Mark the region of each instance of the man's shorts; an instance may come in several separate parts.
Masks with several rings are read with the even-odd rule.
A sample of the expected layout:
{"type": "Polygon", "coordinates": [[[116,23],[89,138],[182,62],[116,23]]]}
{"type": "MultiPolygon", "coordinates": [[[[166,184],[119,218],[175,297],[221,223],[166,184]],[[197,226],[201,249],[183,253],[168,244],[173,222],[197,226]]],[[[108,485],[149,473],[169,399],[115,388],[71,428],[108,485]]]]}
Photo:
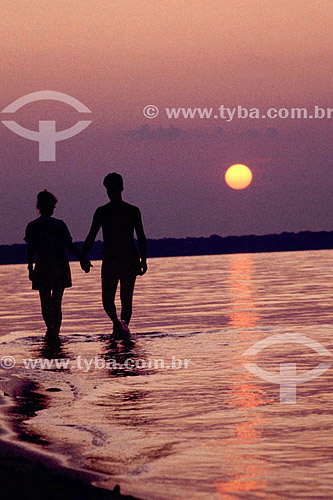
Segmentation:
{"type": "Polygon", "coordinates": [[[102,264],[102,268],[101,272],[102,282],[106,282],[112,279],[123,279],[134,278],[141,272],[139,256],[138,258],[126,259],[115,258],[103,260],[102,264]]]}

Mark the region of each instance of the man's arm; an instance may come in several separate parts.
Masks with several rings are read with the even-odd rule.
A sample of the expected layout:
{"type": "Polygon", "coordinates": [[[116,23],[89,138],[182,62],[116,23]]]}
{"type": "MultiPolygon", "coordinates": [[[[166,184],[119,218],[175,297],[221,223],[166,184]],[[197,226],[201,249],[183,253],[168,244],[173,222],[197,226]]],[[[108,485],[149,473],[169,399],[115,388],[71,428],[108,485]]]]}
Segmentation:
{"type": "Polygon", "coordinates": [[[101,220],[100,215],[98,209],[95,212],[90,230],[84,242],[81,252],[81,267],[85,272],[89,272],[89,270],[92,265],[87,259],[87,255],[93,246],[97,235],[101,227],[101,220]]]}
{"type": "Polygon", "coordinates": [[[136,218],[135,229],[137,237],[139,249],[141,257],[140,262],[141,271],[140,275],[142,275],[146,273],[147,269],[147,242],[143,227],[141,215],[140,211],[138,208],[138,213],[136,218]]]}

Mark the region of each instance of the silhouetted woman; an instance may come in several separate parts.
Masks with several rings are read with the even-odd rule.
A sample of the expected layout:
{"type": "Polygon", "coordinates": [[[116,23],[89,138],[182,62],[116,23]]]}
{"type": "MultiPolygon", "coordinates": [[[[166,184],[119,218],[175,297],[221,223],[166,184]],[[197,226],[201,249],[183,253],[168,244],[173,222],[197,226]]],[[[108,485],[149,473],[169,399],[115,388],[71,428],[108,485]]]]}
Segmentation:
{"type": "Polygon", "coordinates": [[[47,335],[53,337],[59,334],[62,318],[61,305],[64,289],[72,286],[70,269],[68,260],[66,256],[66,247],[70,250],[73,255],[80,259],[80,251],[72,242],[72,238],[66,224],[61,220],[52,217],[57,200],[55,196],[46,190],[44,190],[37,195],[37,208],[40,213],[40,217],[30,222],[26,227],[25,240],[28,245],[28,262],[29,278],[32,282],[32,289],[39,290],[43,318],[47,327],[47,335]],[[33,266],[34,258],[36,258],[36,262],[35,267],[33,266]]]}

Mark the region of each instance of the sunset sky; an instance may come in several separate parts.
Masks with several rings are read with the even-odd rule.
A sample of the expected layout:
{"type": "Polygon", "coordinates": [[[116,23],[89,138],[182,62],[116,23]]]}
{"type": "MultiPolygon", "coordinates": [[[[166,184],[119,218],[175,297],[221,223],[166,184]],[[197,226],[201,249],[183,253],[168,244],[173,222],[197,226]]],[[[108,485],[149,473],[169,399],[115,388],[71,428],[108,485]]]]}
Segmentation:
{"type": "Polygon", "coordinates": [[[106,172],[117,171],[123,175],[125,184],[124,200],[140,206],[148,238],[278,233],[284,231],[333,230],[333,120],[241,119],[230,122],[220,119],[167,119],[164,107],[255,107],[260,108],[333,107],[333,2],[329,0],[255,0],[34,0],[17,2],[2,0],[0,8],[1,45],[1,110],[20,97],[40,90],[54,90],[74,97],[91,109],[91,116],[80,115],[66,104],[48,101],[29,104],[10,117],[2,115],[1,120],[11,119],[28,128],[38,130],[38,120],[56,120],[58,129],[70,127],[79,120],[92,119],[92,124],[77,136],[58,143],[56,162],[38,162],[38,144],[15,135],[0,123],[1,203],[1,222],[0,244],[22,243],[26,224],[36,216],[35,198],[38,191],[47,188],[60,199],[54,216],[65,219],[75,240],[83,240],[88,230],[94,209],[108,200],[102,182],[106,172]],[[224,183],[225,170],[236,162],[251,167],[254,179],[247,189],[234,191],[224,183]],[[156,119],[145,118],[142,111],[147,104],[155,104],[161,111],[156,119]]]}

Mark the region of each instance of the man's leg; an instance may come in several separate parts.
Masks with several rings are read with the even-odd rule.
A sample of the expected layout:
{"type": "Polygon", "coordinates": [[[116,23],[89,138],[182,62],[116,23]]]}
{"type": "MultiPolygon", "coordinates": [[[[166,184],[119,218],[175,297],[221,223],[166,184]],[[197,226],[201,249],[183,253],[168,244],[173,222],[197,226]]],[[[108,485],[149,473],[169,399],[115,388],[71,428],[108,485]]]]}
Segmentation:
{"type": "Polygon", "coordinates": [[[120,278],[120,287],[121,311],[121,319],[124,320],[127,325],[129,325],[132,313],[132,305],[134,288],[136,277],[135,275],[131,275],[127,277],[120,278]]]}
{"type": "Polygon", "coordinates": [[[115,298],[118,282],[118,278],[113,277],[109,277],[106,279],[102,279],[102,294],[103,306],[106,313],[110,318],[116,326],[119,322],[117,315],[115,304],[115,298]]]}
{"type": "Polygon", "coordinates": [[[57,335],[60,331],[61,324],[62,320],[62,311],[61,307],[63,294],[64,292],[64,288],[60,287],[62,288],[54,288],[52,292],[52,319],[53,333],[57,335]]]}
{"type": "Polygon", "coordinates": [[[42,315],[48,331],[52,329],[52,306],[51,293],[51,289],[49,288],[44,287],[39,290],[39,291],[41,306],[42,315]]]}

